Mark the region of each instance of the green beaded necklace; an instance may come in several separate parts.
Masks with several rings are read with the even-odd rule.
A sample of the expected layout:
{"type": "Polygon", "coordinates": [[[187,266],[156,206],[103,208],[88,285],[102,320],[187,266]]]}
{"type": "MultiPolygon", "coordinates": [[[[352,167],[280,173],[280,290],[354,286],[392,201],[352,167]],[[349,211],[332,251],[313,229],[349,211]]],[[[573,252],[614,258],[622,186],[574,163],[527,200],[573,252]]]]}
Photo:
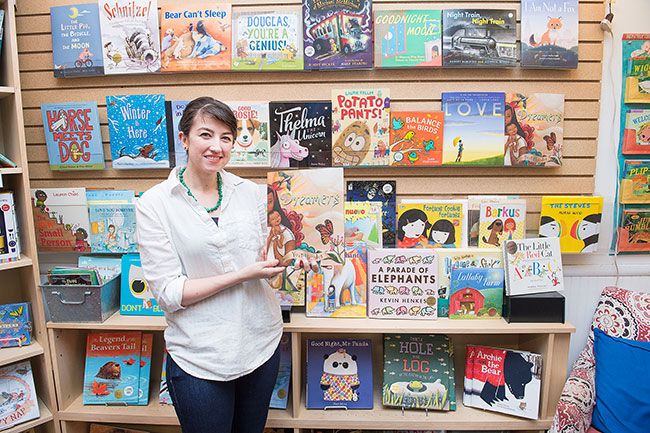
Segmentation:
{"type": "MultiPolygon", "coordinates": [[[[215,206],[208,208],[204,208],[208,214],[216,210],[220,207],[222,200],[223,196],[222,191],[222,180],[220,172],[217,172],[217,188],[219,196],[218,200],[215,206]]],[[[187,167],[183,167],[179,172],[179,180],[186,190],[188,195],[196,201],[199,202],[192,193],[190,189],[184,181],[183,175],[187,167]]]]}

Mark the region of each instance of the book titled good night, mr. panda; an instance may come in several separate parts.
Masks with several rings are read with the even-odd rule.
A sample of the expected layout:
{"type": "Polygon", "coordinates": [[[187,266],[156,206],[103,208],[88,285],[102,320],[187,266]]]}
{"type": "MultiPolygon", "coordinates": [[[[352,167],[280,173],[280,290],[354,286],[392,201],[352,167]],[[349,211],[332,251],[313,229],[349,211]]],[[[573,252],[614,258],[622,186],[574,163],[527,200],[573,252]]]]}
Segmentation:
{"type": "Polygon", "coordinates": [[[307,343],[307,385],[306,408],[311,409],[373,409],[372,345],[370,339],[309,339],[307,343]]]}

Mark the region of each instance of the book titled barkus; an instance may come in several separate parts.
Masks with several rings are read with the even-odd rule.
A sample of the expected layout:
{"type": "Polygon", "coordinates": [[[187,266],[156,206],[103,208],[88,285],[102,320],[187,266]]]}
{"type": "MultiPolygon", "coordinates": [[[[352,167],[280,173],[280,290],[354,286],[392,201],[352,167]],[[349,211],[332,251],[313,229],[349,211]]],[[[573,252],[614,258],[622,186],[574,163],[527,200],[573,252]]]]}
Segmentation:
{"type": "Polygon", "coordinates": [[[511,199],[507,203],[499,202],[491,202],[481,203],[480,207],[479,228],[479,242],[478,246],[481,248],[501,248],[503,241],[515,239],[524,239],[526,232],[526,201],[523,199],[511,199]]]}
{"type": "Polygon", "coordinates": [[[438,166],[442,164],[443,142],[442,144],[444,113],[435,111],[421,112],[392,111],[391,116],[390,141],[391,166],[438,166]]]}
{"type": "Polygon", "coordinates": [[[633,109],[627,111],[626,116],[622,150],[623,155],[646,155],[650,154],[650,109],[633,109]]]}
{"type": "Polygon", "coordinates": [[[515,67],[517,60],[517,33],[516,10],[510,9],[452,9],[442,11],[443,29],[443,67],[515,67]]]}
{"type": "Polygon", "coordinates": [[[510,296],[558,291],[563,290],[563,284],[562,259],[560,249],[560,242],[558,238],[530,238],[519,240],[509,240],[504,243],[504,263],[506,286],[506,294],[510,296]]]}
{"type": "Polygon", "coordinates": [[[541,202],[539,236],[545,238],[558,237],[560,241],[562,253],[592,253],[597,251],[601,224],[603,205],[603,196],[544,196],[541,202]]]}

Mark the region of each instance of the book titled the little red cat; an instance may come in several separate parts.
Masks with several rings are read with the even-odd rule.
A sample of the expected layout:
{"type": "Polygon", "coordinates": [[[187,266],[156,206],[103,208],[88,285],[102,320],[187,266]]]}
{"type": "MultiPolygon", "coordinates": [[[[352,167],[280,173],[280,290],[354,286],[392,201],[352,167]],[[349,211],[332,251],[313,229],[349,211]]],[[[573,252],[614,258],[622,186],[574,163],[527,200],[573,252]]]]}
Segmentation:
{"type": "Polygon", "coordinates": [[[87,337],[86,359],[83,392],[83,404],[137,404],[139,400],[140,363],[142,343],[142,333],[138,331],[122,332],[89,333],[87,337]]]}

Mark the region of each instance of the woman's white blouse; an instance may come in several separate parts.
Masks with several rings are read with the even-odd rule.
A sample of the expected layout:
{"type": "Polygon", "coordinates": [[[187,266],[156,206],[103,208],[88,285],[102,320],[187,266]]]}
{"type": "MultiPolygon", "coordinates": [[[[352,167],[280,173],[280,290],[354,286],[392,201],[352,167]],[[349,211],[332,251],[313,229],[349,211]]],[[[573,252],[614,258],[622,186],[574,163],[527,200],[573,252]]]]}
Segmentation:
{"type": "Polygon", "coordinates": [[[138,243],[145,278],[154,296],[165,313],[168,326],[165,332],[166,347],[173,359],[184,371],[198,378],[221,381],[232,380],[249,373],[259,367],[273,355],[282,335],[282,322],[279,304],[272,289],[265,280],[249,280],[187,307],[181,305],[183,287],[186,280],[213,276],[236,271],[258,260],[265,245],[266,219],[266,197],[255,183],[222,171],[223,187],[222,212],[217,225],[201,205],[188,195],[186,190],[179,182],[175,168],[166,180],[148,190],[137,202],[136,210],[138,243]]]}

